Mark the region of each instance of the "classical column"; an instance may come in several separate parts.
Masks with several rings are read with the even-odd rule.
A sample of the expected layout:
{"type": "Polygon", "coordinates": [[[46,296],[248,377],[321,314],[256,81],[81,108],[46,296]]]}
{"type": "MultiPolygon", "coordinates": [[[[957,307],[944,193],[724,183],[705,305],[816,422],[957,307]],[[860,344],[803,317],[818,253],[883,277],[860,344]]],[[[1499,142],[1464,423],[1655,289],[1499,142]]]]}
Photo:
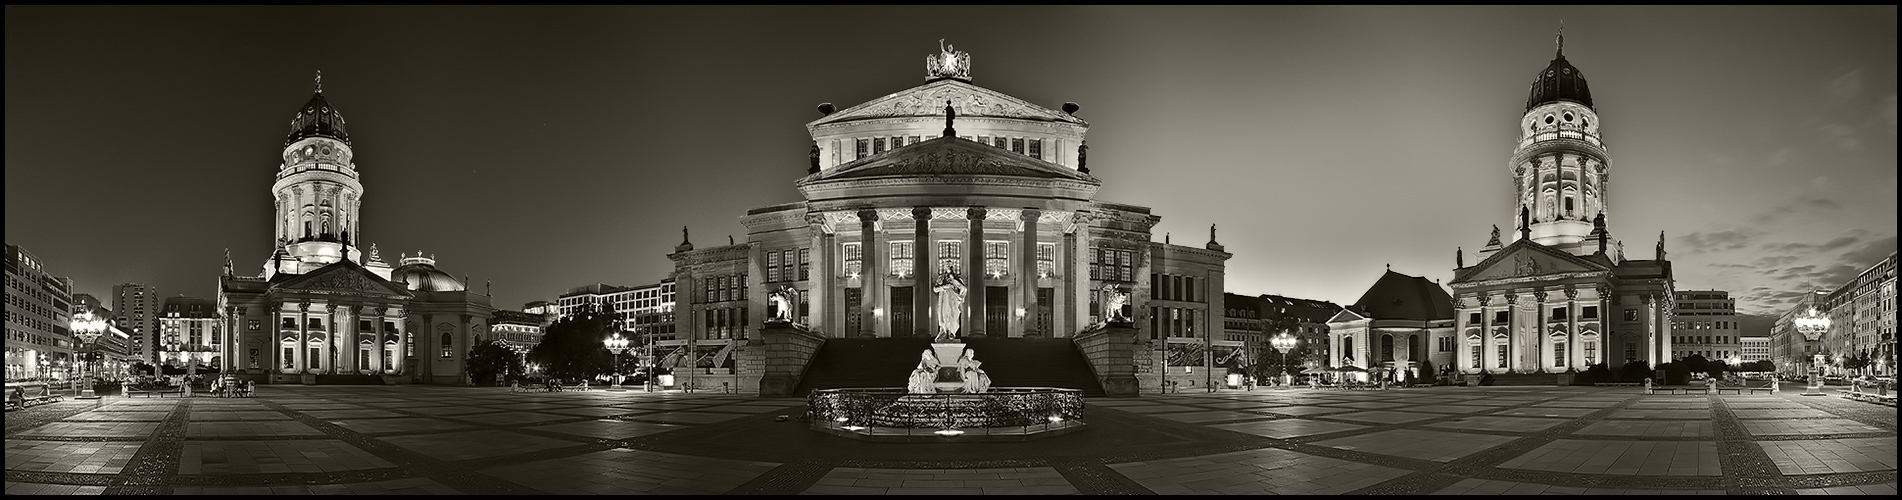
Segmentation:
{"type": "Polygon", "coordinates": [[[987,210],[982,207],[972,207],[966,210],[969,227],[967,235],[969,243],[965,260],[968,289],[965,302],[967,317],[964,331],[966,336],[984,336],[986,324],[985,295],[986,262],[984,221],[987,216],[987,210]]]}
{"type": "Polygon", "coordinates": [[[299,317],[298,332],[295,349],[293,350],[296,361],[295,365],[297,370],[300,374],[307,373],[311,362],[308,358],[309,324],[309,302],[300,302],[298,306],[299,310],[299,317]]]}
{"type": "Polygon", "coordinates": [[[371,350],[370,368],[374,374],[382,375],[386,369],[384,360],[386,349],[385,338],[390,333],[383,328],[383,324],[387,321],[385,317],[387,310],[383,307],[376,307],[371,331],[373,335],[371,350]]]}
{"type": "Polygon", "coordinates": [[[815,324],[809,325],[816,331],[826,332],[833,336],[850,336],[840,330],[843,320],[831,305],[842,298],[838,296],[838,292],[842,287],[833,285],[839,274],[837,268],[837,237],[831,233],[821,233],[813,256],[815,272],[808,283],[809,305],[809,321],[815,324]]]}
{"type": "Polygon", "coordinates": [[[341,350],[347,355],[347,359],[342,363],[343,370],[351,374],[358,374],[364,369],[359,361],[362,356],[359,352],[363,349],[361,338],[363,333],[360,329],[361,316],[361,304],[351,304],[348,309],[347,320],[349,327],[349,335],[345,336],[347,349],[341,350]]]}
{"type": "MultiPolygon", "coordinates": [[[[929,229],[932,210],[927,207],[913,207],[912,212],[914,222],[913,275],[912,305],[913,311],[912,332],[907,332],[916,335],[932,335],[936,333],[935,322],[931,320],[933,298],[931,277],[935,274],[928,262],[931,246],[929,229]]],[[[939,311],[938,314],[955,314],[956,312],[939,311]]],[[[893,332],[893,336],[899,336],[902,332],[893,332]]]]}
{"type": "Polygon", "coordinates": [[[1581,345],[1578,327],[1579,321],[1580,308],[1577,303],[1578,290],[1573,286],[1567,285],[1565,289],[1567,300],[1566,305],[1568,321],[1567,327],[1566,364],[1569,369],[1580,371],[1584,370],[1579,361],[1581,357],[1581,345]]]}
{"type": "Polygon", "coordinates": [[[879,288],[883,283],[883,274],[880,270],[879,265],[875,227],[878,216],[876,210],[864,209],[857,212],[861,226],[860,251],[861,275],[861,316],[859,337],[875,337],[878,330],[877,324],[883,319],[873,314],[878,307],[879,288]]]}
{"type": "Polygon", "coordinates": [[[1034,208],[1025,208],[1020,215],[1023,226],[1023,243],[1019,262],[1013,271],[1018,273],[1018,282],[1023,298],[1021,302],[1025,314],[1021,319],[1021,336],[1033,333],[1048,334],[1037,330],[1036,318],[1038,309],[1037,296],[1037,279],[1035,271],[1039,221],[1042,211],[1034,208]]]}
{"type": "Polygon", "coordinates": [[[1594,347],[1597,364],[1606,364],[1608,368],[1612,366],[1607,362],[1606,351],[1606,346],[1613,330],[1609,327],[1613,321],[1611,305],[1611,292],[1608,286],[1601,284],[1595,286],[1594,290],[1597,295],[1597,303],[1599,307],[1599,329],[1594,347]]]}
{"type": "MultiPolygon", "coordinates": [[[[1507,334],[1505,340],[1507,367],[1494,367],[1494,370],[1510,370],[1514,360],[1520,356],[1520,339],[1523,335],[1522,315],[1518,307],[1518,294],[1516,290],[1507,291],[1505,296],[1508,311],[1507,334]]],[[[1493,352],[1484,353],[1490,360],[1498,355],[1493,352]]]]}
{"type": "MultiPolygon", "coordinates": [[[[271,312],[270,323],[267,331],[271,333],[267,345],[272,348],[261,354],[263,364],[260,368],[265,369],[265,373],[280,373],[285,359],[280,359],[282,347],[283,329],[281,325],[284,314],[283,308],[284,304],[280,301],[268,301],[271,312]]],[[[148,337],[148,344],[152,339],[148,337]]]]}
{"type": "Polygon", "coordinates": [[[1546,302],[1547,294],[1544,288],[1534,290],[1536,312],[1535,313],[1535,329],[1529,343],[1536,352],[1531,356],[1525,357],[1531,362],[1533,370],[1541,373],[1553,365],[1551,348],[1547,345],[1548,340],[1547,306],[1546,302]]]}
{"type": "MultiPolygon", "coordinates": [[[[1061,310],[1053,313],[1053,326],[1063,332],[1068,332],[1072,335],[1079,333],[1082,328],[1075,319],[1078,306],[1077,301],[1078,291],[1076,286],[1077,280],[1075,273],[1064,273],[1068,275],[1055,280],[1057,297],[1061,297],[1061,310]]],[[[1078,238],[1076,233],[1083,230],[1081,226],[1063,234],[1062,254],[1067,259],[1076,254],[1078,238]]],[[[1060,271],[1054,255],[1053,256],[1053,273],[1060,271]]],[[[1132,313],[1137,308],[1132,307],[1132,313]]]]}
{"type": "Polygon", "coordinates": [[[422,378],[422,383],[427,384],[432,383],[434,360],[434,348],[437,341],[434,334],[435,314],[425,314],[418,330],[414,332],[416,357],[418,361],[416,371],[422,378]]]}

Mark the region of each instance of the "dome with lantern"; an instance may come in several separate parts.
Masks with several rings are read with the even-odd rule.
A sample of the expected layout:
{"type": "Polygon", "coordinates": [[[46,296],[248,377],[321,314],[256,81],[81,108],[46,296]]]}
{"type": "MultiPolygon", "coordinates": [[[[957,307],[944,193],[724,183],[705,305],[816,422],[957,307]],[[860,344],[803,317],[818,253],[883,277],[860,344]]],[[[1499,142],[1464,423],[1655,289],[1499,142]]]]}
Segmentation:
{"type": "Polygon", "coordinates": [[[1562,32],[1558,39],[1558,50],[1555,58],[1536,76],[1529,93],[1526,110],[1529,111],[1540,105],[1554,102],[1565,101],[1575,102],[1595,111],[1589,88],[1580,70],[1571,64],[1564,56],[1562,50],[1562,32]]]}
{"type": "Polygon", "coordinates": [[[435,267],[435,259],[421,256],[420,251],[417,256],[402,258],[398,267],[391,271],[391,281],[405,284],[407,290],[433,292],[466,291],[465,285],[448,274],[435,267]]]}
{"type": "Polygon", "coordinates": [[[317,88],[310,100],[303,106],[291,121],[290,128],[285,144],[289,145],[305,138],[318,136],[332,138],[350,144],[344,120],[338,111],[328,104],[321,90],[321,75],[319,74],[317,88]]]}

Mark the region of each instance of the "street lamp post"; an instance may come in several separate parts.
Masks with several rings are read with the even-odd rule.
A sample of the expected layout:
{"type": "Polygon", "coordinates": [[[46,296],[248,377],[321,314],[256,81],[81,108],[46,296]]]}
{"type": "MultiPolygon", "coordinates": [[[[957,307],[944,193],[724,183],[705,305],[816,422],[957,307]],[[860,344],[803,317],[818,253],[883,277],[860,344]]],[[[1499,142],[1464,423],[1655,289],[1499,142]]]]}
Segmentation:
{"type": "Polygon", "coordinates": [[[85,378],[78,399],[97,399],[88,372],[97,370],[88,370],[91,364],[92,354],[96,348],[96,342],[101,337],[108,327],[106,320],[98,317],[89,310],[75,315],[71,320],[70,326],[76,337],[87,346],[87,364],[81,366],[82,377],[85,378]]]}
{"type": "Polygon", "coordinates": [[[1284,386],[1291,384],[1287,370],[1287,355],[1289,351],[1297,345],[1298,339],[1288,334],[1284,331],[1275,337],[1270,341],[1272,347],[1281,353],[1283,360],[1281,367],[1281,372],[1284,386]]]}
{"type": "Polygon", "coordinates": [[[608,390],[613,391],[622,391],[621,378],[619,374],[619,365],[618,360],[619,356],[630,349],[630,340],[620,336],[619,332],[617,332],[604,341],[604,347],[615,355],[614,359],[613,382],[608,390]]]}

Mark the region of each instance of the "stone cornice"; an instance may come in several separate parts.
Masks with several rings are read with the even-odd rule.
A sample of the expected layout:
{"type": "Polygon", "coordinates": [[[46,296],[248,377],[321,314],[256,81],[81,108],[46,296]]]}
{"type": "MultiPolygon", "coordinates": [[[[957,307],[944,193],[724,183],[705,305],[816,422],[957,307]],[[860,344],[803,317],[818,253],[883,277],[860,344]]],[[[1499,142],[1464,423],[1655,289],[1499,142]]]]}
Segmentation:
{"type": "Polygon", "coordinates": [[[1511,285],[1569,279],[1609,278],[1613,277],[1611,271],[1592,271],[1590,272],[1564,273],[1529,276],[1521,276],[1481,281],[1449,283],[1449,286],[1457,290],[1489,287],[1503,285],[1511,285]]]}

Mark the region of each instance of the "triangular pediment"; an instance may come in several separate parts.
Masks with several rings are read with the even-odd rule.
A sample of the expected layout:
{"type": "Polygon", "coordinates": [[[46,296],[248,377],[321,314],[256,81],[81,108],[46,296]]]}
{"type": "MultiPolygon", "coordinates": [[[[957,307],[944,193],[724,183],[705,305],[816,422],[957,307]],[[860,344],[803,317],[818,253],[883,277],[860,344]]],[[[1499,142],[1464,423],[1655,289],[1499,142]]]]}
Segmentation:
{"type": "Polygon", "coordinates": [[[1337,323],[1343,323],[1368,319],[1350,309],[1344,308],[1325,322],[1330,324],[1337,323]]]}
{"type": "Polygon", "coordinates": [[[408,298],[412,296],[404,286],[384,279],[367,269],[347,260],[343,260],[285,280],[274,285],[271,290],[281,292],[302,292],[328,294],[344,294],[367,295],[394,298],[408,298]]]}
{"type": "Polygon", "coordinates": [[[977,86],[966,81],[946,78],[938,80],[881,97],[828,115],[807,124],[808,129],[827,124],[869,119],[912,117],[943,117],[947,100],[960,117],[992,117],[1070,123],[1087,126],[1087,122],[1063,112],[1046,108],[1000,92],[977,86]]]}
{"type": "Polygon", "coordinates": [[[1453,283],[1462,283],[1547,275],[1608,271],[1611,269],[1602,264],[1542,245],[1529,240],[1521,239],[1505,247],[1473,267],[1457,271],[1453,283]]]}
{"type": "Polygon", "coordinates": [[[803,185],[827,181],[884,177],[958,176],[1019,177],[1041,179],[1083,181],[1098,185],[1100,180],[1077,170],[959,137],[943,137],[899,148],[839,166],[801,180],[798,184],[803,185]]]}

